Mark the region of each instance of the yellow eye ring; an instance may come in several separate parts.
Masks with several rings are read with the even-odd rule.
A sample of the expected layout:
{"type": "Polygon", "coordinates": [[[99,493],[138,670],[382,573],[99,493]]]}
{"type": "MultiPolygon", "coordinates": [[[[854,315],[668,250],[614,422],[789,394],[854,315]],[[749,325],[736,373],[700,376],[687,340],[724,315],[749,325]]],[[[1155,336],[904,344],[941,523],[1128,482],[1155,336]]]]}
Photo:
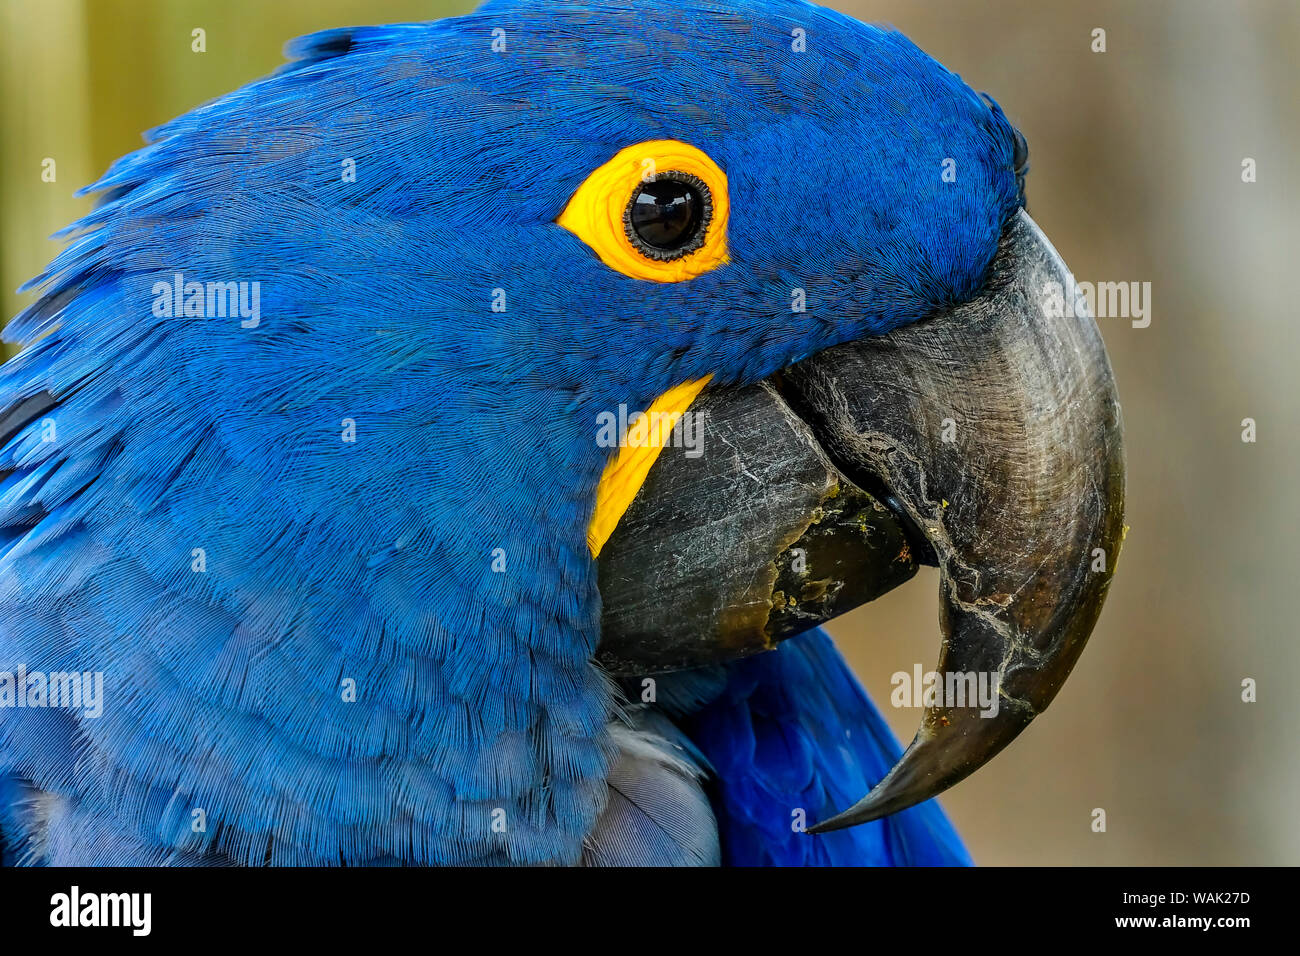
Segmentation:
{"type": "Polygon", "coordinates": [[[592,172],[575,192],[556,222],[583,240],[611,268],[632,278],[667,283],[688,280],[727,263],[728,186],[726,176],[718,165],[698,148],[677,140],[652,140],[621,149],[613,158],[592,172]],[[632,204],[646,184],[666,180],[674,180],[700,187],[702,211],[698,221],[703,234],[692,238],[683,254],[665,255],[638,241],[631,226],[632,204]]]}

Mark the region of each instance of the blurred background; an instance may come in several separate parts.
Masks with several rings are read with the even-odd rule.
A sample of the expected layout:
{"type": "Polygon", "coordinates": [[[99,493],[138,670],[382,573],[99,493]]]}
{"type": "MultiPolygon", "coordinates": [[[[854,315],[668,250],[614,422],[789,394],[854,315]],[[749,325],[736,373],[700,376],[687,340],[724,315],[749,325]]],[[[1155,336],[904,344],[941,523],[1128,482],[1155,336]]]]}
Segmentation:
{"type": "MultiPolygon", "coordinates": [[[[1297,429],[1300,308],[1284,280],[1296,274],[1300,243],[1300,95],[1300,5],[1290,0],[1170,0],[1037,3],[1026,0],[842,0],[829,4],[864,20],[892,23],[977,89],[990,91],[1025,134],[1031,147],[1030,209],[1080,281],[1151,282],[1150,327],[1115,318],[1100,320],[1123,400],[1128,458],[1128,538],[1106,609],[1076,672],[1049,711],[997,760],[942,798],[979,864],[1300,864],[1300,751],[1291,700],[1300,684],[1300,652],[1288,598],[1297,594],[1297,429]],[[1258,681],[1258,702],[1242,702],[1244,678],[1258,681]],[[1245,417],[1258,423],[1255,444],[1240,440],[1245,417]],[[1093,808],[1106,810],[1107,832],[1092,832],[1093,808]],[[1245,158],[1255,160],[1257,182],[1241,181],[1245,158]],[[1106,52],[1092,52],[1097,28],[1105,31],[1106,52]]],[[[431,19],[470,10],[474,3],[416,0],[0,0],[0,312],[12,317],[27,299],[13,292],[57,251],[46,237],[90,208],[71,194],[141,142],[140,133],[277,67],[285,40],[313,30],[357,23],[431,19]],[[191,52],[195,28],[205,30],[206,53],[191,52]],[[55,160],[53,183],[42,179],[46,158],[55,160]]],[[[838,621],[830,628],[902,740],[910,739],[920,714],[887,707],[891,673],[933,666],[937,652],[937,573],[926,570],[907,586],[838,621]]]]}

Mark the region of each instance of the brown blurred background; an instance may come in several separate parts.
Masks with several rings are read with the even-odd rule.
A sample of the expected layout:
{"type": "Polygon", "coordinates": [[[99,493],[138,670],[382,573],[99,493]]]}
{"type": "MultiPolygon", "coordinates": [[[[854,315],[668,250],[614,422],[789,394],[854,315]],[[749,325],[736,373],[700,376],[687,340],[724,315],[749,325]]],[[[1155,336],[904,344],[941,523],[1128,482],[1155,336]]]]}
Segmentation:
{"type": "MultiPolygon", "coordinates": [[[[1027,0],[842,0],[831,4],[864,20],[892,23],[978,89],[989,91],[1023,131],[1031,146],[1030,210],[1080,280],[1151,282],[1151,325],[1137,330],[1125,319],[1101,319],[1124,406],[1128,455],[1128,538],[1106,610],[1074,676],[1050,710],[1007,752],[943,798],[978,862],[986,864],[1300,864],[1300,763],[1290,700],[1300,682],[1300,656],[1287,597],[1296,593],[1298,312],[1287,283],[1297,270],[1300,224],[1295,178],[1300,171],[1300,5],[1291,0],[1032,3],[1027,0]],[[1245,677],[1258,680],[1258,703],[1241,702],[1245,677]],[[1242,443],[1242,418],[1257,421],[1258,442],[1242,443]],[[1092,832],[1093,808],[1106,809],[1107,832],[1092,832]],[[1257,182],[1241,182],[1245,157],[1256,160],[1257,182]],[[1106,53],[1091,52],[1095,28],[1106,30],[1106,53]]],[[[44,238],[90,208],[70,194],[140,142],[139,133],[276,67],[285,40],[312,30],[355,23],[428,19],[469,10],[473,3],[404,0],[0,0],[0,312],[13,316],[25,300],[12,290],[43,267],[56,248],[44,238]],[[191,30],[206,30],[206,53],[191,53],[191,30]],[[45,157],[57,161],[55,183],[40,179],[45,157]]],[[[937,575],[927,571],[901,590],[836,622],[832,630],[877,701],[887,704],[891,673],[936,660],[937,575]]],[[[884,708],[900,737],[909,740],[919,714],[884,708]]]]}

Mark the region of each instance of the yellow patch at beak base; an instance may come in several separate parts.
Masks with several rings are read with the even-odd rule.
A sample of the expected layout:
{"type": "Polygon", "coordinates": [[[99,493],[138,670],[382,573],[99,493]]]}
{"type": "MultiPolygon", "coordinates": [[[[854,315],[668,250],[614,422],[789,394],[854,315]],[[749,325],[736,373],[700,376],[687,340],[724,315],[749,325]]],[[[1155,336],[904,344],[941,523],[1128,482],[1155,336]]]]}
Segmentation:
{"type": "Polygon", "coordinates": [[[605,468],[597,489],[595,509],[587,531],[587,542],[593,558],[598,557],[601,550],[637,494],[662,449],[669,441],[674,428],[695,399],[711,379],[712,375],[683,383],[667,391],[652,403],[649,410],[628,427],[627,434],[620,436],[620,447],[605,468]]]}

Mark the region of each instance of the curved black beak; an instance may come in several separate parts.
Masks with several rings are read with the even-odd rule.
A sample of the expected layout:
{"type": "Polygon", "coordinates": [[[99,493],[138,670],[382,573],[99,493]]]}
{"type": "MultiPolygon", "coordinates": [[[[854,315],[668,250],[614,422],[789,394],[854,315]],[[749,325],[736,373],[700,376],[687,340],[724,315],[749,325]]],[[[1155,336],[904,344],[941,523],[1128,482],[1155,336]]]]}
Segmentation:
{"type": "Polygon", "coordinates": [[[878,596],[910,577],[923,559],[941,570],[939,687],[995,687],[997,707],[949,694],[927,708],[915,739],[890,773],[859,804],[811,829],[815,833],[873,820],[928,799],[972,773],[1013,740],[1055,697],[1093,630],[1113,572],[1123,531],[1123,461],[1120,413],[1109,363],[1097,329],[1082,300],[1072,302],[1068,269],[1032,220],[1021,211],[1008,224],[985,288],[975,299],[909,328],[828,350],[751,389],[706,391],[694,410],[705,415],[705,453],[692,459],[680,448],[666,449],[599,559],[604,615],[600,661],[615,674],[638,675],[722,661],[758,651],[878,596]]]}

